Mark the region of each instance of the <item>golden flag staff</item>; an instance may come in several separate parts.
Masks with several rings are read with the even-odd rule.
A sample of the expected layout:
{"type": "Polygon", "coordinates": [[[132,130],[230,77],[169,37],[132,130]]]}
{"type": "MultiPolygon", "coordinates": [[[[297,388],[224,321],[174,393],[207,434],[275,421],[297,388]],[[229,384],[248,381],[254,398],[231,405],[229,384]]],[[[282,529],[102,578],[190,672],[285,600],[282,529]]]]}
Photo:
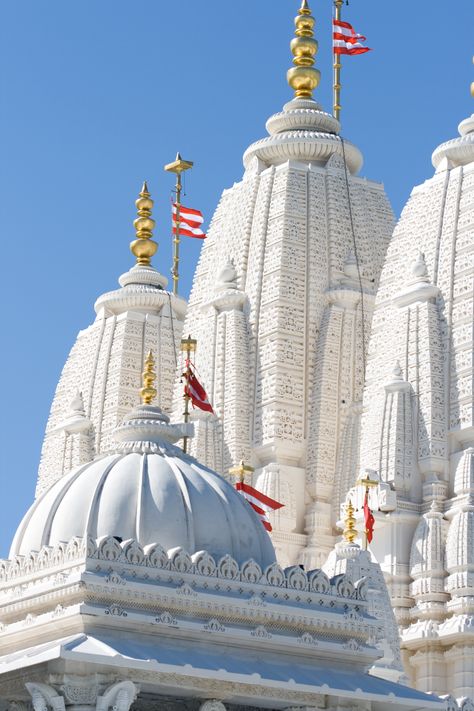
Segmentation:
{"type": "MultiPolygon", "coordinates": [[[[181,340],[180,348],[186,355],[186,369],[183,376],[186,380],[186,384],[189,380],[190,370],[190,361],[191,353],[196,352],[197,340],[188,335],[188,337],[181,340]]],[[[184,389],[184,410],[183,415],[185,424],[189,422],[189,405],[190,397],[188,393],[187,386],[184,389]]],[[[187,453],[188,436],[183,436],[183,452],[187,453]]]]}
{"type": "MultiPolygon", "coordinates": [[[[340,115],[341,107],[340,103],[341,81],[341,70],[342,66],[341,59],[341,54],[337,54],[334,50],[334,41],[333,43],[333,68],[334,72],[333,87],[333,114],[336,119],[340,121],[340,115]]],[[[343,4],[343,0],[334,0],[335,12],[335,20],[340,21],[341,19],[341,9],[343,4]]]]}
{"type": "Polygon", "coordinates": [[[175,161],[164,166],[164,171],[176,173],[176,184],[175,188],[176,196],[176,218],[173,224],[176,228],[173,240],[173,263],[171,272],[173,281],[173,294],[178,295],[179,267],[180,226],[181,193],[182,189],[181,173],[193,167],[193,162],[183,160],[178,151],[175,161]]]}

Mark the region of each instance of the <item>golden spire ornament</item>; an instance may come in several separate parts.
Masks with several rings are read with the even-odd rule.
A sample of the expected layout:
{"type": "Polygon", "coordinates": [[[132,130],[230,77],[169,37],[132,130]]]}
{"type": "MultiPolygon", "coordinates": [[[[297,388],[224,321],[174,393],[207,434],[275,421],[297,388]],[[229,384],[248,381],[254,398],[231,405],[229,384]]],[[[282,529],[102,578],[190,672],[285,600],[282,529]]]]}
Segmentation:
{"type": "Polygon", "coordinates": [[[229,474],[238,478],[238,479],[242,484],[245,480],[245,475],[254,473],[254,468],[250,466],[245,464],[242,459],[239,464],[229,469],[229,474]]]}
{"type": "Polygon", "coordinates": [[[150,266],[152,256],[156,253],[158,247],[157,243],[152,240],[153,230],[155,226],[155,221],[151,216],[154,202],[151,198],[146,181],[145,180],[138,198],[135,202],[138,211],[138,215],[133,224],[136,231],[136,239],[130,243],[130,249],[136,258],[138,264],[144,266],[150,266]]]}
{"type": "Polygon", "coordinates": [[[287,80],[290,86],[295,92],[295,98],[312,99],[313,90],[319,85],[320,79],[320,73],[318,69],[314,68],[314,58],[318,49],[318,43],[314,38],[314,34],[313,29],[315,24],[315,20],[311,13],[307,0],[303,0],[297,16],[295,18],[295,33],[296,37],[292,40],[290,45],[293,56],[293,63],[295,67],[290,68],[287,73],[287,80]]]}
{"type": "MultiPolygon", "coordinates": [[[[472,97],[474,98],[474,81],[473,81],[470,86],[470,92],[472,97]]],[[[472,59],[474,65],[474,55],[472,59]]]]}
{"type": "Polygon", "coordinates": [[[156,379],[156,374],[154,370],[155,362],[151,349],[145,360],[144,370],[142,374],[142,380],[143,386],[140,391],[141,399],[142,403],[146,405],[150,405],[156,396],[158,391],[154,388],[154,383],[156,379]]]}
{"type": "Polygon", "coordinates": [[[356,523],[354,515],[354,508],[350,498],[345,507],[346,515],[344,522],[345,527],[343,533],[343,537],[346,542],[352,544],[355,540],[357,536],[356,523]]]}

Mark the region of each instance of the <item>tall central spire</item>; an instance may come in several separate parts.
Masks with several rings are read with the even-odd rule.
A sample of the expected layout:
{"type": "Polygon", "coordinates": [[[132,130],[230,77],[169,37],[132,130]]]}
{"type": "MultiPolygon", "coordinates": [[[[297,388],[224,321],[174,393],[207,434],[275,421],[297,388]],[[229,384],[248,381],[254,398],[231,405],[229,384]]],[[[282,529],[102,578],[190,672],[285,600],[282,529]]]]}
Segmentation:
{"type": "Polygon", "coordinates": [[[295,98],[312,99],[313,90],[319,85],[320,79],[320,73],[318,69],[314,68],[314,57],[318,49],[318,43],[314,38],[314,34],[313,29],[315,24],[315,20],[311,13],[307,0],[303,0],[297,16],[295,17],[296,37],[292,40],[290,45],[293,56],[294,54],[293,63],[296,66],[289,69],[287,73],[287,79],[290,86],[295,92],[295,98]]]}

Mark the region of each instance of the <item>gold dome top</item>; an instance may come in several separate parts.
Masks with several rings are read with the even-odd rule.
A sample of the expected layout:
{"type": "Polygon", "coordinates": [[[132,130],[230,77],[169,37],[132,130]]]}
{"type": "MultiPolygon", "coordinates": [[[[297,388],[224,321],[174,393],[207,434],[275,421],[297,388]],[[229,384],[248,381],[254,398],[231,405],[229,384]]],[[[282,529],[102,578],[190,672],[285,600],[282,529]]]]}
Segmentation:
{"type": "Polygon", "coordinates": [[[320,79],[320,73],[318,69],[314,68],[314,58],[318,49],[318,43],[314,38],[314,30],[315,20],[311,13],[307,0],[303,0],[297,16],[295,18],[295,33],[296,37],[292,40],[290,45],[293,56],[293,63],[295,67],[290,68],[287,73],[287,80],[291,88],[294,89],[296,98],[312,99],[313,90],[319,85],[320,79]]]}
{"type": "Polygon", "coordinates": [[[146,181],[145,180],[138,198],[135,202],[138,211],[138,215],[133,224],[136,231],[136,239],[130,243],[131,252],[136,256],[137,264],[149,266],[151,261],[151,257],[155,254],[158,248],[157,243],[152,240],[153,230],[155,226],[155,221],[151,216],[154,203],[150,195],[146,181]]]}
{"type": "MultiPolygon", "coordinates": [[[[474,99],[474,81],[473,81],[470,86],[470,89],[471,95],[474,99]]],[[[474,65],[474,55],[472,59],[474,65]]]]}
{"type": "Polygon", "coordinates": [[[343,533],[343,537],[346,542],[352,544],[357,537],[356,523],[354,513],[354,508],[351,499],[346,503],[345,510],[346,514],[344,522],[345,526],[343,533]]]}
{"type": "Polygon", "coordinates": [[[140,391],[141,399],[143,404],[150,405],[156,396],[158,391],[154,388],[154,383],[156,378],[156,374],[154,370],[155,361],[151,350],[150,349],[145,360],[144,370],[142,374],[142,380],[143,386],[140,391]]]}

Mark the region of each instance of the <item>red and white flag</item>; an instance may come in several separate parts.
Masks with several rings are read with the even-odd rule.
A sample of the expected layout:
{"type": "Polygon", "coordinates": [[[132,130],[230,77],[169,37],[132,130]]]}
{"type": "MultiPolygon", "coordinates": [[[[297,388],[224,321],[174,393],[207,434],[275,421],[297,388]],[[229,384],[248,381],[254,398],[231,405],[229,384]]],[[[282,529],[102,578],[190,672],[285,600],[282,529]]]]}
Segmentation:
{"type": "Polygon", "coordinates": [[[368,493],[366,490],[365,494],[363,508],[364,515],[365,529],[368,544],[372,542],[374,529],[375,519],[371,510],[369,506],[368,497],[368,493]]]}
{"type": "MultiPolygon", "coordinates": [[[[180,205],[179,208],[179,235],[201,239],[205,239],[207,234],[202,231],[201,227],[204,220],[202,213],[200,211],[180,205]]],[[[173,202],[172,210],[173,234],[176,234],[177,218],[177,204],[173,202]]]]}
{"type": "Polygon", "coordinates": [[[285,505],[272,499],[244,482],[236,482],[236,488],[258,514],[263,525],[268,532],[272,531],[272,527],[266,513],[279,509],[285,505]]]}
{"type": "Polygon", "coordinates": [[[184,374],[185,381],[186,381],[184,390],[186,395],[190,398],[194,409],[197,408],[207,412],[214,413],[213,409],[208,399],[208,397],[204,388],[199,381],[193,370],[190,362],[188,362],[186,371],[184,374]]]}
{"type": "Polygon", "coordinates": [[[333,19],[333,54],[344,54],[353,55],[362,54],[372,50],[371,48],[365,47],[360,43],[366,40],[366,39],[363,35],[357,34],[351,24],[340,20],[333,19]]]}

